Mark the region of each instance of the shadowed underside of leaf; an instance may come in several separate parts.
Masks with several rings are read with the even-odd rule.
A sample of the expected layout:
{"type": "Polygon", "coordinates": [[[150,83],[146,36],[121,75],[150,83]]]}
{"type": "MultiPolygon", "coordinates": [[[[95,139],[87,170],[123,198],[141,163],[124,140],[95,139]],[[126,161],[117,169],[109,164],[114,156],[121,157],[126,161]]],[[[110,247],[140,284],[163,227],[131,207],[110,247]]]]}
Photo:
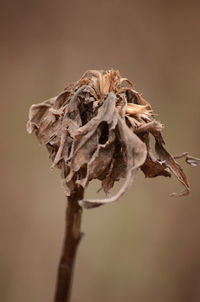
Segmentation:
{"type": "MultiPolygon", "coordinates": [[[[132,82],[120,76],[119,72],[114,70],[104,71],[96,71],[92,70],[86,72],[79,81],[67,85],[64,91],[57,96],[39,104],[31,106],[27,126],[28,133],[35,133],[40,143],[46,146],[53,164],[61,170],[62,181],[66,195],[69,196],[76,190],[77,186],[81,186],[85,189],[92,179],[98,179],[102,181],[102,187],[107,194],[117,180],[124,178],[124,183],[116,195],[103,199],[82,200],[80,204],[87,209],[118,200],[131,183],[139,168],[143,171],[146,177],[155,177],[160,175],[170,177],[172,172],[186,189],[177,196],[188,194],[190,189],[187,178],[179,164],[175,160],[173,156],[168,153],[164,147],[164,141],[161,134],[162,124],[155,120],[151,106],[134,88],[132,82]],[[151,150],[149,141],[152,134],[155,139],[155,149],[158,159],[154,156],[151,150]]],[[[199,159],[191,157],[185,152],[183,156],[179,156],[175,158],[185,157],[188,164],[195,165],[199,159]]]]}

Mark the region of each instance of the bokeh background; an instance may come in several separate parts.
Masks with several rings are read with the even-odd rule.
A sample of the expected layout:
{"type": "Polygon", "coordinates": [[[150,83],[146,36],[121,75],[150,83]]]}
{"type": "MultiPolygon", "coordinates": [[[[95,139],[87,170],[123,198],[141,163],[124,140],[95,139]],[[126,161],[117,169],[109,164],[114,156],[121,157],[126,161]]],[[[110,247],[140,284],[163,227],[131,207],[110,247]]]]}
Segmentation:
{"type": "MultiPolygon", "coordinates": [[[[29,106],[58,94],[68,82],[79,79],[83,72],[89,69],[119,69],[122,75],[134,81],[136,87],[152,105],[159,118],[165,125],[164,136],[169,150],[174,154],[187,151],[196,156],[200,155],[199,131],[200,113],[200,58],[200,1],[108,1],[102,0],[44,1],[2,1],[1,16],[1,73],[0,77],[1,87],[1,132],[0,139],[1,151],[0,244],[0,302],[44,302],[53,300],[58,260],[60,255],[64,228],[64,219],[66,203],[60,182],[58,171],[51,171],[47,152],[39,145],[34,136],[28,136],[25,128],[29,106]]],[[[98,302],[102,301],[129,302],[200,302],[200,169],[187,166],[183,164],[191,183],[192,191],[189,196],[178,199],[169,197],[170,193],[181,189],[176,180],[163,178],[145,179],[140,172],[134,184],[119,202],[96,209],[84,212],[82,229],[86,234],[80,245],[76,263],[72,297],[73,302],[98,302]]],[[[93,183],[88,191],[89,196],[95,196],[99,184],[93,183]]]]}

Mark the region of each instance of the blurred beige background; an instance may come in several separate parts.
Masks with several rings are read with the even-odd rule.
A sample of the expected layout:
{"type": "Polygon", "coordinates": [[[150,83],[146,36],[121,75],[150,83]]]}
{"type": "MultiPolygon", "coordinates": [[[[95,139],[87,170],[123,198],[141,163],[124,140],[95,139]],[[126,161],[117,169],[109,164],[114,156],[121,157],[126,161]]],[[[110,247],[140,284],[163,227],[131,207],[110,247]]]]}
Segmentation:
{"type": "MultiPolygon", "coordinates": [[[[2,5],[1,12],[1,119],[1,133],[0,137],[1,151],[0,248],[0,302],[44,302],[53,300],[58,259],[60,255],[64,225],[65,200],[61,186],[58,171],[51,171],[47,152],[39,146],[34,136],[29,136],[26,132],[25,127],[29,106],[59,93],[67,82],[79,79],[84,71],[90,69],[119,69],[122,75],[134,81],[137,89],[150,101],[154,109],[165,126],[164,135],[168,149],[174,154],[187,151],[196,156],[200,155],[199,131],[200,113],[200,88],[199,84],[200,72],[200,5],[198,1],[97,1],[93,0],[77,1],[8,1],[2,5]]],[[[183,166],[189,177],[192,189],[190,196],[179,199],[170,198],[169,194],[181,188],[175,179],[145,179],[141,173],[137,178],[135,183],[118,203],[84,212],[82,229],[86,234],[80,246],[76,264],[72,298],[72,302],[99,302],[103,301],[128,302],[200,302],[200,186],[199,181],[200,169],[186,166],[183,161],[183,166]]],[[[88,194],[94,196],[98,187],[95,183],[90,188],[88,194]]]]}

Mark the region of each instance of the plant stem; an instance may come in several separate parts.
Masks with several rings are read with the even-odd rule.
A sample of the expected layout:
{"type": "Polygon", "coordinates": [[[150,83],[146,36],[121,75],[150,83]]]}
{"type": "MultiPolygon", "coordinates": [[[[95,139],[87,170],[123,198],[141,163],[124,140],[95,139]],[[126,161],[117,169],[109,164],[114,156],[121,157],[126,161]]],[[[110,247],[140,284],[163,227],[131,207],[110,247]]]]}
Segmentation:
{"type": "Polygon", "coordinates": [[[58,269],[57,277],[56,290],[55,295],[54,302],[70,302],[70,294],[72,285],[73,269],[75,261],[76,253],[82,235],[80,230],[81,222],[82,209],[77,202],[83,198],[83,189],[78,186],[76,190],[72,195],[68,197],[68,203],[66,211],[66,223],[64,240],[62,252],[58,269]]]}

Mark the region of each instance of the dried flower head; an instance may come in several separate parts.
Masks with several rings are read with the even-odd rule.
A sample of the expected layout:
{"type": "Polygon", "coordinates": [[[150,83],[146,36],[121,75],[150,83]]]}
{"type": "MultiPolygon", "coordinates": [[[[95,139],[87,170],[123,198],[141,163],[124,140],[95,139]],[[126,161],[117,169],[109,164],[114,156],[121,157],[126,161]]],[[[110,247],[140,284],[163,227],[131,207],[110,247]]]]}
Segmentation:
{"type": "Polygon", "coordinates": [[[117,194],[105,199],[83,200],[79,203],[86,208],[94,207],[117,200],[126,190],[140,167],[146,177],[155,177],[160,175],[170,177],[172,172],[185,187],[184,191],[178,194],[172,193],[179,196],[188,194],[190,189],[187,178],[182,169],[174,158],[185,157],[188,164],[195,165],[198,159],[188,156],[187,152],[180,156],[174,157],[164,149],[164,142],[161,132],[163,125],[156,120],[150,104],[134,89],[132,82],[125,78],[121,77],[119,71],[112,70],[104,71],[89,70],[85,73],[79,81],[70,84],[57,96],[35,105],[31,105],[27,127],[29,133],[35,132],[40,144],[47,146],[53,165],[61,169],[61,175],[66,195],[69,196],[75,191],[77,186],[81,186],[85,189],[92,179],[100,179],[104,190],[107,194],[117,180],[125,177],[125,181],[117,194]],[[152,154],[149,141],[152,135],[155,140],[155,149],[158,159],[152,154]]]}

